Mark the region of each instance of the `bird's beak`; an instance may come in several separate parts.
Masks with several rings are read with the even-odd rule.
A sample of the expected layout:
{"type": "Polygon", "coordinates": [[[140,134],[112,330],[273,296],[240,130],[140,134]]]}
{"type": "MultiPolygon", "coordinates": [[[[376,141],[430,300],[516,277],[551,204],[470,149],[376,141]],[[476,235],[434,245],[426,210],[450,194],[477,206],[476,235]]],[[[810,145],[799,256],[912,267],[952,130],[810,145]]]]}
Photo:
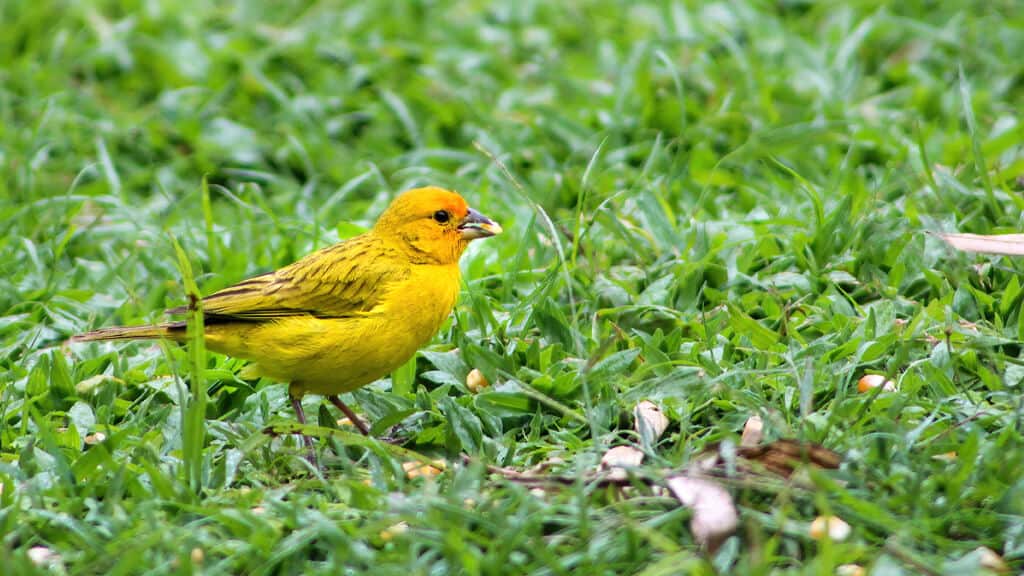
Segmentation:
{"type": "Polygon", "coordinates": [[[463,219],[458,228],[463,238],[467,240],[490,237],[502,233],[502,228],[500,225],[473,209],[469,209],[467,216],[463,219]]]}

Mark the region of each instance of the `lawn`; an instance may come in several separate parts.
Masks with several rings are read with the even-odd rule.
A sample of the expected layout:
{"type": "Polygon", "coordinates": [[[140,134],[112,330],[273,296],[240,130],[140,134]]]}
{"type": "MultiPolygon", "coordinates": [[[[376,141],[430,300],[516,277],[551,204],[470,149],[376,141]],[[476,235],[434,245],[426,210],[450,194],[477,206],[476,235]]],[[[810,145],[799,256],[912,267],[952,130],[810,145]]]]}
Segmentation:
{"type": "Polygon", "coordinates": [[[1024,232],[1024,14],[1017,2],[640,2],[593,1],[229,2],[7,0],[0,10],[0,573],[93,574],[858,574],[980,574],[1024,570],[1024,261],[955,252],[929,232],[1024,232]],[[397,444],[359,438],[319,396],[304,398],[318,441],[320,468],[307,463],[283,382],[241,380],[243,361],[165,342],[67,344],[68,337],[97,327],[160,321],[164,310],[185,303],[188,281],[207,294],[367,229],[397,192],[428,183],[454,188],[506,230],[466,253],[461,301],[434,341],[400,371],[344,398],[397,444]],[[695,513],[665,489],[668,477],[686,473],[707,448],[720,451],[722,464],[709,475],[735,499],[740,525],[719,547],[709,546],[690,528],[695,513]],[[764,443],[782,439],[819,444],[840,456],[838,470],[805,465],[788,478],[742,460],[737,451],[744,425],[754,415],[764,423],[764,443]],[[598,462],[612,446],[638,446],[644,462],[613,483],[598,462]],[[635,430],[634,406],[653,401],[670,421],[662,436],[635,430]],[[834,539],[811,533],[819,516],[838,516],[851,530],[834,539]],[[868,373],[891,379],[894,389],[857,390],[868,373]]]}

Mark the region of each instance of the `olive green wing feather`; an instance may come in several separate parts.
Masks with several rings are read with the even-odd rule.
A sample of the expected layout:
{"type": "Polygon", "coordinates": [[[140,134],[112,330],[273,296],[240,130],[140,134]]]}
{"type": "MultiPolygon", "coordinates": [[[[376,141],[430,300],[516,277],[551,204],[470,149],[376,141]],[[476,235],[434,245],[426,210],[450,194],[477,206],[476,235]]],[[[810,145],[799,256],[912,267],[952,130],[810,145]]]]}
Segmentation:
{"type": "MultiPolygon", "coordinates": [[[[257,321],[297,315],[309,315],[325,318],[343,318],[363,315],[375,308],[398,282],[408,278],[410,271],[395,252],[378,239],[368,235],[363,235],[315,252],[292,264],[276,271],[256,276],[219,291],[202,300],[204,315],[208,321],[227,320],[257,321]]],[[[187,309],[180,307],[167,311],[171,313],[182,313],[187,309]]]]}

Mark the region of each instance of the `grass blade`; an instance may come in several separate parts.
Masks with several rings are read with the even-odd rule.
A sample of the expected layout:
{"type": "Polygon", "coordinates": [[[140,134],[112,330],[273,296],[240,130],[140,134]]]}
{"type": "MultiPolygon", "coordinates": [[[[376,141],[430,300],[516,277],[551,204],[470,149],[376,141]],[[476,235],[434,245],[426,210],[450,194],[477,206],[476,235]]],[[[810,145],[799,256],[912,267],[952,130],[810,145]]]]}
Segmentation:
{"type": "Polygon", "coordinates": [[[204,488],[203,461],[203,449],[206,437],[206,417],[207,393],[204,376],[206,359],[204,335],[204,320],[200,295],[188,256],[178,241],[172,235],[171,239],[177,259],[177,265],[181,275],[188,301],[187,324],[187,351],[190,392],[186,404],[182,409],[182,445],[184,468],[184,480],[193,492],[198,493],[204,488]]]}

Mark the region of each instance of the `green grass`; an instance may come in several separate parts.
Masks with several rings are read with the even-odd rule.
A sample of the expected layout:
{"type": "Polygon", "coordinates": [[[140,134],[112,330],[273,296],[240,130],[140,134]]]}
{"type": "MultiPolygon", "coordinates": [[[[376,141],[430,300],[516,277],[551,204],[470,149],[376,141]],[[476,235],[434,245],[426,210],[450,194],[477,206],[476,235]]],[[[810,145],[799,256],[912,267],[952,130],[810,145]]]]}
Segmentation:
{"type": "MultiPolygon", "coordinates": [[[[59,555],[47,570],[71,573],[677,574],[833,574],[840,564],[858,563],[878,574],[981,573],[975,548],[992,548],[1018,572],[1024,568],[1023,263],[1018,259],[958,255],[923,231],[1018,232],[1024,227],[1024,15],[1013,2],[806,3],[802,2],[385,2],[78,2],[10,0],[0,7],[0,573],[44,571],[27,553],[40,545],[59,555]],[[322,471],[309,470],[296,438],[262,431],[294,422],[283,384],[239,380],[240,361],[211,354],[197,363],[185,348],[150,343],[65,345],[67,337],[94,327],[149,322],[184,301],[191,274],[204,294],[366,229],[396,192],[429,182],[455,188],[505,227],[505,235],[474,245],[463,261],[467,285],[451,321],[410,367],[347,398],[382,429],[394,424],[414,455],[338,432],[322,437],[322,471]],[[659,402],[673,424],[648,454],[642,477],[683,469],[705,445],[737,437],[751,414],[763,417],[768,437],[816,441],[844,455],[840,471],[811,474],[808,486],[779,482],[734,484],[742,527],[714,556],[703,555],[687,528],[690,512],[660,491],[636,489],[626,497],[586,479],[608,446],[641,441],[632,430],[631,408],[643,398],[659,402]],[[519,471],[558,457],[550,473],[581,478],[574,484],[542,493],[459,463],[461,454],[519,471]],[[839,514],[854,530],[845,542],[814,542],[807,524],[818,514],[839,514]],[[400,465],[419,456],[447,460],[448,470],[434,479],[407,479],[400,465]],[[865,373],[884,373],[900,385],[896,393],[858,394],[856,380],[865,373]],[[472,395],[463,382],[478,367],[494,386],[472,395]]],[[[328,428],[340,416],[308,396],[306,414],[328,428]]]]}

